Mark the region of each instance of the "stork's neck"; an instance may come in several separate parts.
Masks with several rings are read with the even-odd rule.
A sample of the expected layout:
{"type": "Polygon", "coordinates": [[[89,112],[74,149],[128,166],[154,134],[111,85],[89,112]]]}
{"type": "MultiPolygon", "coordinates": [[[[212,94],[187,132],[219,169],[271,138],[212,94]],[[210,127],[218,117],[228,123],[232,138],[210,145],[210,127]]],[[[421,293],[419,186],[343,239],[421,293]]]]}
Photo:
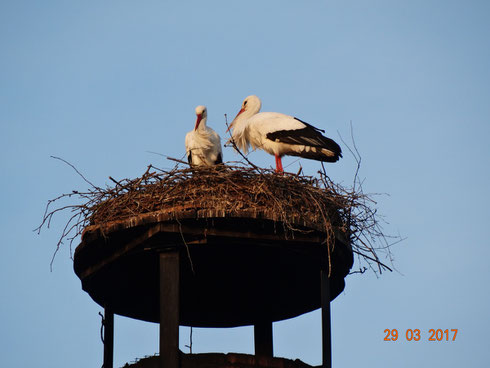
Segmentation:
{"type": "Polygon", "coordinates": [[[246,128],[247,123],[248,119],[254,115],[256,114],[250,111],[245,110],[237,116],[235,118],[232,122],[231,124],[233,127],[233,133],[234,137],[237,134],[242,134],[244,129],[246,128]]]}
{"type": "Polygon", "coordinates": [[[200,122],[196,130],[201,132],[206,130],[207,126],[206,125],[207,117],[203,117],[200,121],[200,122]]]}

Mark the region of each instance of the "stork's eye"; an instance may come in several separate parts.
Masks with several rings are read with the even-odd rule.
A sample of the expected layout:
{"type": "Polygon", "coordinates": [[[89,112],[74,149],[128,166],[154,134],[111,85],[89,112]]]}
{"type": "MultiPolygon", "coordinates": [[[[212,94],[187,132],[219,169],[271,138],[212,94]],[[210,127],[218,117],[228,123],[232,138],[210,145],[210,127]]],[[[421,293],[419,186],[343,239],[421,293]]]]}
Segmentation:
{"type": "Polygon", "coordinates": [[[244,105],[245,107],[248,101],[244,101],[244,105]]]}

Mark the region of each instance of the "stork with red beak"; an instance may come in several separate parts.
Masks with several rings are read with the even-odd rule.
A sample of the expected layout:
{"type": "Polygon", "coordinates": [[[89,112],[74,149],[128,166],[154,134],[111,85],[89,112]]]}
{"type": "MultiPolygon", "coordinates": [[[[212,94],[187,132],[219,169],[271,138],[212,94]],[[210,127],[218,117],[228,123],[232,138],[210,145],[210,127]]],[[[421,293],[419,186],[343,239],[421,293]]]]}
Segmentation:
{"type": "Polygon", "coordinates": [[[207,114],[207,110],[205,106],[199,105],[195,110],[197,118],[194,129],[186,134],[185,141],[186,151],[189,164],[197,166],[209,166],[222,163],[222,152],[220,136],[212,129],[206,126],[207,114]]]}
{"type": "Polygon", "coordinates": [[[243,153],[247,153],[250,146],[254,149],[259,148],[275,156],[276,164],[276,172],[283,172],[281,157],[285,155],[295,156],[327,162],[337,162],[342,155],[340,146],[333,140],[322,135],[323,130],[317,128],[297,118],[280,113],[272,112],[259,112],[261,108],[261,101],[256,95],[250,95],[243,101],[241,109],[228,128],[232,130],[232,138],[237,146],[243,153]]]}

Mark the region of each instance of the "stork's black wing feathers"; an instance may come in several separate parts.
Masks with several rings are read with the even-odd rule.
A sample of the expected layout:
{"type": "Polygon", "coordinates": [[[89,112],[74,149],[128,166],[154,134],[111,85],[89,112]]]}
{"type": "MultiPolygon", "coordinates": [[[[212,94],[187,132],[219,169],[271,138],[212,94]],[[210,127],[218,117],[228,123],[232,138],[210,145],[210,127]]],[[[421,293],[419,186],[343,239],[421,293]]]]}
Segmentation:
{"type": "Polygon", "coordinates": [[[188,158],[188,162],[191,166],[192,164],[192,154],[190,149],[189,152],[189,153],[187,157],[188,158]]]}
{"type": "Polygon", "coordinates": [[[299,119],[295,118],[297,120],[306,125],[303,129],[289,130],[281,130],[269,133],[266,135],[267,139],[278,142],[294,145],[300,145],[318,148],[313,151],[306,151],[299,153],[291,152],[287,154],[324,161],[333,162],[337,161],[342,155],[340,146],[333,140],[322,135],[323,130],[317,128],[299,119]],[[331,152],[331,154],[327,155],[321,152],[320,149],[325,149],[331,152]]]}
{"type": "Polygon", "coordinates": [[[320,132],[325,133],[325,130],[324,130],[317,128],[310,124],[298,118],[294,117],[294,119],[299,121],[309,127],[315,130],[320,132]]]}
{"type": "Polygon", "coordinates": [[[215,162],[215,165],[222,164],[223,162],[222,158],[222,154],[220,153],[219,153],[215,162]]]}

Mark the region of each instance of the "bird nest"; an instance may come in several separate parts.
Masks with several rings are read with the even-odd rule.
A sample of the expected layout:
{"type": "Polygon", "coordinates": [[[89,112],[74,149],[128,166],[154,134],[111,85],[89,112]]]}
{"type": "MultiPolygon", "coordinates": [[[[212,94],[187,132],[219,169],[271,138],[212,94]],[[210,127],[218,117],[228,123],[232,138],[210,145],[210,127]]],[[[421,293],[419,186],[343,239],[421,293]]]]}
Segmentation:
{"type": "Polygon", "coordinates": [[[346,223],[342,219],[341,213],[347,206],[345,198],[330,190],[325,190],[320,187],[315,179],[291,175],[280,175],[270,172],[258,173],[252,168],[221,166],[180,169],[169,171],[151,171],[152,167],[140,178],[118,182],[115,187],[104,193],[105,198],[98,201],[87,214],[92,225],[103,225],[113,221],[119,221],[147,213],[162,212],[174,214],[190,211],[197,213],[199,217],[242,217],[246,215],[253,218],[265,218],[283,223],[288,228],[299,225],[322,231],[330,230],[333,226],[342,228],[346,232],[346,223]]]}
{"type": "MultiPolygon", "coordinates": [[[[379,225],[375,210],[371,206],[376,203],[361,190],[347,189],[332,182],[324,172],[319,172],[319,177],[304,176],[285,173],[281,174],[254,166],[242,165],[233,166],[221,165],[210,167],[185,167],[178,165],[170,170],[163,170],[150,165],[140,178],[117,180],[109,177],[113,184],[103,188],[93,185],[69,163],[91,187],[87,192],[73,191],[48,201],[42,223],[37,230],[49,225],[54,215],[60,211],[71,210],[72,214],[62,232],[56,250],[67,240],[70,245],[89,226],[105,226],[135,217],[163,213],[171,217],[190,210],[198,217],[244,217],[269,219],[280,223],[287,232],[314,230],[326,233],[326,244],[334,244],[334,238],[340,234],[345,236],[353,251],[377,273],[390,268],[382,263],[378,255],[379,251],[390,249],[388,244],[377,244],[380,240],[386,243],[386,239],[379,225]],[[53,204],[64,199],[78,199],[78,204],[70,204],[50,210],[53,204]]],[[[360,266],[360,272],[368,269],[360,266]]]]}

